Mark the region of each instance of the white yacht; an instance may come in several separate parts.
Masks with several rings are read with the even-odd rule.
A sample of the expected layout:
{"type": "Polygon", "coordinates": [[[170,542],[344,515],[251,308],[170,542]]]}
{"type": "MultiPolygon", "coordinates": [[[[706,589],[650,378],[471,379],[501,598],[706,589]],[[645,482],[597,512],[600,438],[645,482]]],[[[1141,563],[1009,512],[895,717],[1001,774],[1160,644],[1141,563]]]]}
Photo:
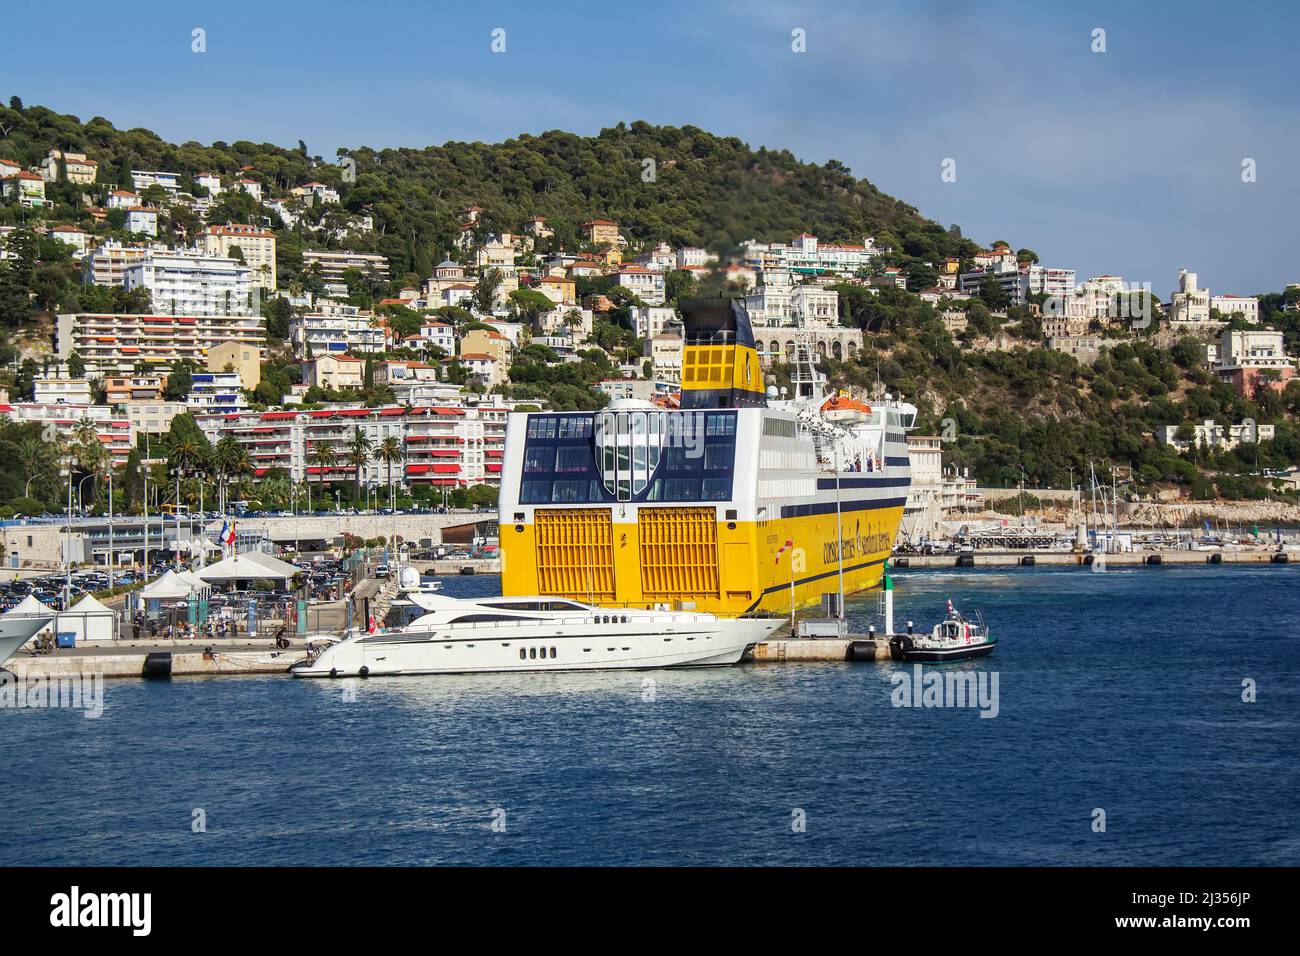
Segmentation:
{"type": "Polygon", "coordinates": [[[451,673],[625,669],[728,665],[738,662],[746,650],[783,624],[782,618],[724,618],[704,613],[662,610],[602,608],[556,597],[489,597],[467,601],[427,592],[410,592],[405,597],[423,612],[406,626],[350,635],[290,669],[298,677],[338,677],[451,673]]]}
{"type": "Polygon", "coordinates": [[[53,620],[55,614],[51,613],[45,615],[37,614],[17,614],[11,613],[0,618],[0,666],[4,663],[35,635],[53,620]]]}

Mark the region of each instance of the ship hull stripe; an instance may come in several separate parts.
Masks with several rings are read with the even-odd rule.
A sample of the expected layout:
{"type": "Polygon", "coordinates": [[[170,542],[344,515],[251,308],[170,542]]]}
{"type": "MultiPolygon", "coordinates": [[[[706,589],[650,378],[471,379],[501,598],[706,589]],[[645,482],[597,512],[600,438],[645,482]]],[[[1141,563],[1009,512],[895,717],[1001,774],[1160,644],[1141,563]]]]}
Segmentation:
{"type": "MultiPolygon", "coordinates": [[[[835,502],[825,502],[805,505],[783,506],[781,510],[781,518],[794,518],[833,513],[838,509],[843,513],[899,507],[903,506],[906,501],[906,496],[898,498],[835,502]]],[[[902,484],[908,484],[905,479],[902,484]]]]}

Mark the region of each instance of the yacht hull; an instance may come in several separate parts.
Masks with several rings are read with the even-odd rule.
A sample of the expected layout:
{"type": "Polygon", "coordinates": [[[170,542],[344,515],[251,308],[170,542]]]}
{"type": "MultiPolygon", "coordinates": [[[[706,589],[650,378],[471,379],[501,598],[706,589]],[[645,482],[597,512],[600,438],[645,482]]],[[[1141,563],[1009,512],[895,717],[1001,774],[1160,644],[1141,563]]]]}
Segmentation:
{"type": "Polygon", "coordinates": [[[712,620],[695,623],[681,621],[682,615],[664,616],[660,621],[649,615],[623,623],[588,625],[582,634],[560,622],[526,626],[460,625],[441,626],[428,631],[385,632],[348,638],[324,651],[315,661],[297,664],[290,672],[299,677],[387,676],[495,672],[625,670],[732,665],[740,660],[747,648],[764,639],[783,622],[769,619],[712,620]]]}
{"type": "Polygon", "coordinates": [[[0,665],[2,665],[30,640],[53,620],[53,614],[46,616],[37,615],[0,617],[0,665]]]}

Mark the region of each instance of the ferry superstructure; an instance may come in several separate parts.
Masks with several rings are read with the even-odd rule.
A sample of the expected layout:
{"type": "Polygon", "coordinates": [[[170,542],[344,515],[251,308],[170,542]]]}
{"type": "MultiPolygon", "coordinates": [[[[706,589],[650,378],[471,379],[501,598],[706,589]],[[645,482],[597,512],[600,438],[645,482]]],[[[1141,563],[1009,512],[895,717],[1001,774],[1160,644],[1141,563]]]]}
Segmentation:
{"type": "Polygon", "coordinates": [[[782,614],[821,602],[824,593],[852,593],[877,586],[897,532],[910,485],[906,432],[915,423],[916,407],[886,396],[869,404],[822,394],[810,341],[799,344],[793,395],[778,400],[776,388],[765,388],[749,319],[740,301],[704,300],[683,305],[684,341],[680,409],[669,410],[642,400],[618,400],[599,412],[520,412],[509,416],[500,500],[502,584],[504,595],[554,595],[605,607],[672,608],[735,616],[758,612],[782,614]]]}

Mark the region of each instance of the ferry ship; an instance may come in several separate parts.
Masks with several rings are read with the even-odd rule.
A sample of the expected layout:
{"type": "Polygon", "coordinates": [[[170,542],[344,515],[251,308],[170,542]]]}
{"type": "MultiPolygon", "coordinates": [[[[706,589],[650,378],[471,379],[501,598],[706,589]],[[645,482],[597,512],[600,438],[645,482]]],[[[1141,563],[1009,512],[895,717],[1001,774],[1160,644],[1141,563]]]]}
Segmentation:
{"type": "Polygon", "coordinates": [[[683,303],[683,357],[679,409],[633,399],[616,400],[601,411],[513,413],[508,420],[499,508],[504,596],[557,596],[599,606],[697,610],[727,616],[761,613],[786,614],[822,602],[825,594],[841,595],[877,587],[897,533],[911,480],[906,433],[915,423],[916,407],[888,395],[869,403],[825,394],[812,342],[806,331],[798,339],[790,395],[764,385],[750,319],[740,301],[717,299],[683,303]]]}

